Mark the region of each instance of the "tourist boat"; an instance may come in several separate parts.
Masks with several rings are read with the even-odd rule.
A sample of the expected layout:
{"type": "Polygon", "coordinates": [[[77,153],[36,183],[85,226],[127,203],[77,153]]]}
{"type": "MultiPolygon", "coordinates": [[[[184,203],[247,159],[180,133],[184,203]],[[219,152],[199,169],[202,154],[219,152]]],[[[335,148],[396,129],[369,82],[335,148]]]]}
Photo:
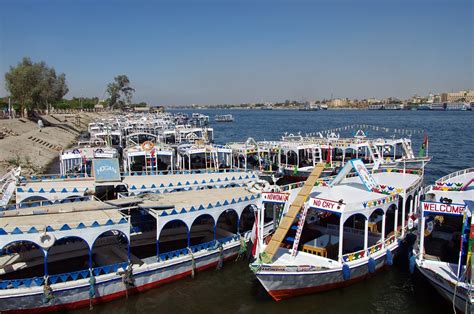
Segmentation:
{"type": "Polygon", "coordinates": [[[126,147],[123,151],[123,171],[127,174],[133,175],[134,174],[146,175],[148,174],[152,175],[161,172],[172,172],[174,169],[174,151],[171,146],[159,142],[158,136],[150,133],[136,133],[126,136],[126,147]]]}
{"type": "Polygon", "coordinates": [[[190,171],[195,170],[202,170],[206,171],[210,170],[214,171],[218,171],[222,169],[232,169],[232,149],[229,147],[224,145],[206,144],[196,142],[193,144],[182,144],[177,147],[177,168],[181,170],[186,170],[190,171]]]}
{"type": "Polygon", "coordinates": [[[193,113],[192,116],[192,118],[190,122],[192,125],[199,126],[207,126],[209,123],[209,117],[210,116],[199,113],[193,113]]]}
{"type": "Polygon", "coordinates": [[[305,180],[317,163],[326,163],[323,176],[335,175],[350,159],[362,159],[366,167],[370,169],[402,167],[411,168],[423,168],[426,163],[430,161],[430,156],[415,157],[411,144],[411,140],[406,138],[394,139],[379,138],[369,139],[363,130],[358,130],[353,137],[343,138],[333,132],[324,137],[320,132],[313,136],[303,136],[300,134],[285,134],[280,142],[281,150],[281,168],[284,173],[285,182],[281,184],[305,180]]]}
{"type": "Polygon", "coordinates": [[[60,175],[64,176],[69,175],[80,175],[86,177],[91,176],[92,159],[112,159],[118,157],[118,150],[112,147],[104,140],[100,138],[93,138],[89,141],[85,141],[79,142],[75,147],[61,151],[59,158],[60,170],[60,175]]]}
{"type": "Polygon", "coordinates": [[[229,143],[228,146],[232,149],[233,159],[233,163],[236,167],[245,171],[250,170],[259,171],[261,174],[266,172],[271,173],[278,171],[281,163],[280,156],[280,143],[273,141],[264,141],[256,142],[253,138],[249,138],[244,142],[239,142],[229,143]]]}
{"type": "Polygon", "coordinates": [[[215,122],[233,122],[234,120],[233,116],[230,114],[226,114],[222,115],[216,115],[214,119],[215,122]]]}
{"type": "Polygon", "coordinates": [[[411,272],[415,267],[432,286],[458,310],[465,313],[472,313],[474,297],[472,270],[472,243],[474,236],[474,222],[472,218],[472,212],[474,208],[474,168],[458,171],[441,178],[425,189],[420,208],[421,222],[419,228],[417,244],[414,248],[414,253],[410,260],[411,272]]]}
{"type": "Polygon", "coordinates": [[[423,169],[406,171],[402,169],[380,169],[371,175],[360,158],[348,162],[331,182],[319,178],[325,166],[319,163],[302,186],[289,192],[263,192],[258,218],[262,216],[266,203],[280,202],[285,204],[278,216],[278,227],[271,237],[258,236],[258,245],[256,249],[256,260],[249,265],[259,281],[274,300],[281,300],[290,297],[343,287],[367,278],[387,265],[391,265],[400,242],[405,236],[408,216],[412,213],[423,181],[423,169]]]}
{"type": "Polygon", "coordinates": [[[0,207],[0,248],[3,254],[0,258],[0,312],[21,312],[28,313],[56,311],[90,306],[149,289],[193,274],[210,267],[222,266],[223,262],[244,253],[244,248],[254,221],[254,209],[260,194],[257,174],[230,170],[218,172],[187,172],[179,174],[130,176],[119,174],[117,159],[115,163],[99,161],[102,167],[94,166],[93,178],[27,177],[17,177],[16,206],[0,207]],[[111,190],[116,195],[109,200],[101,202],[111,190]]]}
{"type": "Polygon", "coordinates": [[[104,203],[96,200],[42,206],[28,209],[4,211],[0,220],[0,244],[3,254],[0,260],[0,312],[31,313],[47,312],[86,307],[92,308],[95,303],[105,302],[149,289],[182,278],[211,267],[222,267],[223,262],[237,257],[245,246],[245,238],[253,224],[253,211],[258,195],[248,191],[245,186],[224,189],[202,190],[161,194],[149,194],[139,197],[118,199],[104,203]]]}

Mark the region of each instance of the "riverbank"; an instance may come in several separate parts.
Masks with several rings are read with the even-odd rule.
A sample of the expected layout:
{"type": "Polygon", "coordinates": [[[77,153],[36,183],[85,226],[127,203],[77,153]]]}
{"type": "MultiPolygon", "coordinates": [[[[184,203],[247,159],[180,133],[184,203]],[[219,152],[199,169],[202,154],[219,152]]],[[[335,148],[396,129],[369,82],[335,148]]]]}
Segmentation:
{"type": "Polygon", "coordinates": [[[14,119],[0,120],[0,130],[7,134],[4,139],[0,139],[0,175],[14,167],[21,166],[23,175],[44,173],[49,166],[58,156],[61,150],[74,144],[82,132],[87,131],[88,124],[99,117],[102,113],[88,112],[82,112],[77,114],[62,114],[44,115],[40,117],[46,124],[52,124],[39,130],[38,124],[25,118],[19,119],[14,119]]]}

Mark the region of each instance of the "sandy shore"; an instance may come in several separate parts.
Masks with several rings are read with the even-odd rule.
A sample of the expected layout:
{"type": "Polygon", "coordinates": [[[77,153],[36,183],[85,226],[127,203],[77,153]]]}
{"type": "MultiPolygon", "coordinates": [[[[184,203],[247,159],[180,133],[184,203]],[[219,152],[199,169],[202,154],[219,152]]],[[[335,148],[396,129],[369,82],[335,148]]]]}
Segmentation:
{"type": "Polygon", "coordinates": [[[0,176],[11,168],[21,165],[23,175],[36,173],[41,174],[45,172],[49,164],[58,157],[61,150],[75,144],[79,135],[87,129],[88,124],[106,113],[96,113],[86,112],[78,114],[55,114],[42,116],[43,120],[49,122],[54,126],[46,127],[40,130],[37,124],[26,119],[22,119],[0,120],[0,131],[7,130],[7,135],[4,139],[0,139],[0,176]],[[79,121],[75,118],[79,115],[79,121]]]}

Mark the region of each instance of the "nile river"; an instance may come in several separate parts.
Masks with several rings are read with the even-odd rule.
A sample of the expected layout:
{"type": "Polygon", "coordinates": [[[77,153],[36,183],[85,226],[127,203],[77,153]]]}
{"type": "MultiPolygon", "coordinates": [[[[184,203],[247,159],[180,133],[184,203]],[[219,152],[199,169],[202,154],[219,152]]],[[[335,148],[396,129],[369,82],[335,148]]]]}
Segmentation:
{"type": "MultiPolygon", "coordinates": [[[[139,294],[101,305],[96,305],[93,312],[102,313],[267,313],[452,313],[452,306],[443,299],[425,282],[420,278],[410,276],[405,262],[392,267],[368,280],[346,288],[277,302],[272,301],[255,280],[245,261],[225,263],[223,269],[203,271],[197,275],[195,279],[188,278],[139,294]]],[[[430,183],[441,176],[460,169],[474,166],[474,138],[472,131],[474,112],[388,111],[361,111],[357,110],[325,111],[300,111],[274,110],[270,111],[252,110],[183,110],[187,113],[198,112],[209,115],[212,121],[215,114],[231,113],[236,120],[232,123],[210,123],[215,131],[215,143],[223,143],[234,141],[243,141],[249,137],[259,140],[276,140],[285,132],[302,134],[330,129],[343,128],[340,134],[346,136],[356,131],[356,129],[343,130],[346,125],[362,124],[376,126],[367,128],[369,137],[411,136],[415,155],[417,154],[425,132],[429,135],[429,154],[434,158],[426,169],[425,182],[430,183]],[[382,127],[389,128],[387,133],[382,127]]],[[[91,313],[87,308],[75,313],[91,313]]]]}

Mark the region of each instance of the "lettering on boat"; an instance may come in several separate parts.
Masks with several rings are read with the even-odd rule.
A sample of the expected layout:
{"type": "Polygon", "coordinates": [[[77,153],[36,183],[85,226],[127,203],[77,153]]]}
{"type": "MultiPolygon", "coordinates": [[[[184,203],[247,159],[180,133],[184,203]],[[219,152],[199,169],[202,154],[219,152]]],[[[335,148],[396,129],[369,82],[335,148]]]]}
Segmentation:
{"type": "Polygon", "coordinates": [[[261,194],[264,202],[284,203],[287,201],[288,201],[289,195],[288,193],[281,193],[269,192],[265,192],[261,194]]]}
{"type": "Polygon", "coordinates": [[[311,207],[315,207],[320,209],[332,211],[339,212],[344,209],[344,204],[336,201],[319,198],[312,198],[310,203],[311,207]]]}
{"type": "Polygon", "coordinates": [[[93,165],[95,180],[96,182],[119,181],[121,180],[118,159],[115,158],[111,159],[93,159],[93,165]]]}
{"type": "Polygon", "coordinates": [[[454,215],[461,215],[464,213],[465,209],[465,205],[459,204],[448,204],[432,202],[421,202],[423,210],[426,213],[442,213],[454,215]]]}

